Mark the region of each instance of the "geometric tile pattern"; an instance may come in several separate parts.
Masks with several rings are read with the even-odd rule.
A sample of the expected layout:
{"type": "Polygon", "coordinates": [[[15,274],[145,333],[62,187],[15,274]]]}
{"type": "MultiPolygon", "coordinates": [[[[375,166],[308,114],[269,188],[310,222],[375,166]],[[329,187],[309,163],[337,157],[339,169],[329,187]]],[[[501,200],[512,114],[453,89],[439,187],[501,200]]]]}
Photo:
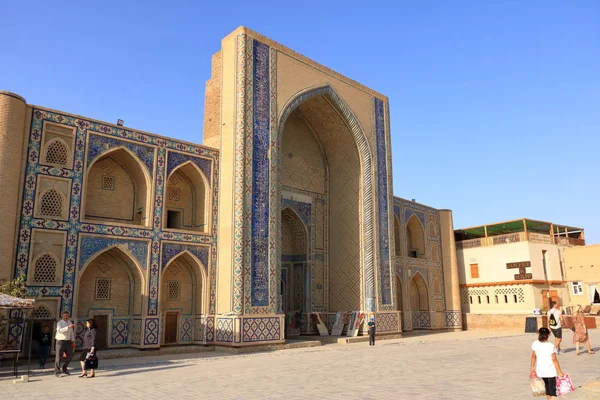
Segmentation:
{"type": "Polygon", "coordinates": [[[134,318],[133,321],[131,335],[131,344],[134,345],[138,345],[140,344],[141,334],[142,323],[142,319],[136,318],[134,318]]]}
{"type": "Polygon", "coordinates": [[[216,341],[221,342],[233,342],[234,333],[233,330],[233,319],[227,318],[221,318],[217,320],[216,333],[216,341]]]}
{"type": "Polygon", "coordinates": [[[199,342],[204,341],[205,331],[204,326],[205,328],[205,323],[204,318],[200,317],[196,317],[195,319],[194,336],[194,341],[199,342]]]}
{"type": "Polygon", "coordinates": [[[147,318],[146,320],[144,334],[144,345],[155,345],[159,343],[159,331],[160,327],[159,318],[147,318]]]}
{"type": "Polygon", "coordinates": [[[431,315],[429,311],[412,311],[412,321],[413,329],[420,328],[430,328],[431,326],[431,315]]]}
{"type": "Polygon", "coordinates": [[[214,340],[214,330],[215,326],[214,321],[214,317],[210,316],[208,316],[206,322],[206,342],[213,342],[214,340]]]}
{"type": "Polygon", "coordinates": [[[391,312],[389,313],[376,313],[375,316],[376,328],[377,332],[395,332],[399,330],[399,314],[395,312],[391,312]]]}
{"type": "Polygon", "coordinates": [[[128,318],[122,319],[118,319],[112,318],[112,326],[111,345],[124,345],[128,344],[128,336],[129,320],[128,318]]]}
{"type": "Polygon", "coordinates": [[[458,327],[462,326],[462,313],[459,311],[445,311],[445,326],[448,327],[458,327]]]}
{"type": "Polygon", "coordinates": [[[182,342],[190,342],[192,341],[192,337],[193,321],[192,317],[184,316],[181,317],[180,340],[182,342]]]}
{"type": "Polygon", "coordinates": [[[242,323],[242,342],[255,342],[264,341],[281,340],[280,318],[276,317],[255,317],[253,318],[243,318],[242,323]]]}

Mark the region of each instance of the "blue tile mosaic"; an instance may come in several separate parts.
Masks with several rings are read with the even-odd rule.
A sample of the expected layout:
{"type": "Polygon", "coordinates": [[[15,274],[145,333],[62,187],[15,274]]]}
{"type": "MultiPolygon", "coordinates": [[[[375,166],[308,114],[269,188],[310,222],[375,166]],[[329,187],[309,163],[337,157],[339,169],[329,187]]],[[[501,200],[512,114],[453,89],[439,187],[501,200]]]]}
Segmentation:
{"type": "Polygon", "coordinates": [[[386,305],[392,304],[389,249],[389,220],[387,159],[386,142],[386,135],[384,113],[384,103],[380,99],[374,98],[375,116],[375,128],[376,132],[377,156],[378,211],[379,233],[379,266],[380,294],[381,304],[386,305]]]}
{"type": "Polygon", "coordinates": [[[151,175],[153,171],[154,159],[154,148],[150,146],[135,144],[128,141],[120,140],[104,136],[94,134],[90,134],[89,137],[88,152],[87,161],[88,165],[99,156],[117,147],[125,147],[136,155],[140,161],[142,161],[147,168],[149,174],[151,175]]]}
{"type": "Polygon", "coordinates": [[[179,166],[189,161],[196,165],[203,173],[205,177],[209,180],[212,175],[212,166],[210,160],[192,155],[181,153],[179,152],[169,151],[167,157],[167,177],[179,166]]]}
{"type": "Polygon", "coordinates": [[[173,258],[185,251],[188,251],[196,257],[202,264],[203,268],[207,269],[208,264],[209,252],[209,248],[205,246],[196,246],[184,244],[164,243],[162,247],[161,266],[161,270],[163,270],[173,258]]]}
{"type": "Polygon", "coordinates": [[[121,247],[125,245],[127,250],[132,254],[142,267],[143,269],[147,269],[148,242],[135,240],[117,239],[109,237],[91,236],[82,236],[80,239],[81,245],[80,243],[79,263],[78,268],[81,269],[92,256],[110,247],[115,246],[121,247]]]}
{"type": "Polygon", "coordinates": [[[253,106],[253,115],[252,188],[251,253],[251,306],[269,306],[268,238],[269,206],[269,182],[270,114],[269,47],[255,40],[253,46],[254,53],[253,106]]]}

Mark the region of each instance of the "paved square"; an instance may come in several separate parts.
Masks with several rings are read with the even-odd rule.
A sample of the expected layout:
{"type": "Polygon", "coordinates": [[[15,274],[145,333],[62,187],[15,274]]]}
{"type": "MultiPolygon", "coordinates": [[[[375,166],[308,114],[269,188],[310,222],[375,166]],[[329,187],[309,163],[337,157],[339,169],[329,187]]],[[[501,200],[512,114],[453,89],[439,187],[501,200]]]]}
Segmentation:
{"type": "MultiPolygon", "coordinates": [[[[13,384],[7,380],[0,381],[0,399],[54,399],[74,396],[98,399],[147,399],[164,398],[187,399],[209,398],[232,399],[375,399],[528,399],[532,398],[528,385],[530,346],[536,336],[532,334],[501,335],[490,333],[470,332],[438,333],[379,342],[374,348],[365,343],[342,345],[336,344],[313,348],[239,355],[222,352],[214,352],[192,355],[144,357],[119,360],[106,360],[95,379],[78,379],[73,369],[73,375],[57,379],[51,373],[36,374],[28,384],[13,384]]],[[[563,370],[571,374],[576,387],[591,384],[568,395],[567,399],[600,399],[600,384],[593,383],[600,380],[600,355],[575,354],[570,332],[564,332],[566,354],[559,356],[563,370]]],[[[591,331],[592,345],[600,346],[600,331],[591,331]]]]}

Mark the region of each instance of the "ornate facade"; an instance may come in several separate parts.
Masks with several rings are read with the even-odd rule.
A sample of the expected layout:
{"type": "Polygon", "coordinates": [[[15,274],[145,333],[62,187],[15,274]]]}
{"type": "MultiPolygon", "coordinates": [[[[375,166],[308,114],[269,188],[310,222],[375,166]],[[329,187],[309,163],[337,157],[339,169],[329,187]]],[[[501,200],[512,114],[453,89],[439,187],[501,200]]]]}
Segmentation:
{"type": "Polygon", "coordinates": [[[87,317],[98,319],[106,347],[154,348],[171,344],[214,344],[236,346],[284,342],[285,314],[302,313],[304,334],[316,331],[308,315],[321,312],[330,326],[336,311],[363,311],[377,319],[379,332],[398,332],[403,330],[461,328],[460,304],[451,211],[435,209],[393,197],[388,98],[330,70],[242,26],[223,40],[221,50],[213,56],[213,71],[206,90],[204,145],[192,144],[29,104],[17,95],[0,91],[1,212],[6,221],[0,228],[0,279],[26,275],[29,293],[37,298],[36,319],[56,319],[61,310],[72,311],[80,328],[87,317]]]}

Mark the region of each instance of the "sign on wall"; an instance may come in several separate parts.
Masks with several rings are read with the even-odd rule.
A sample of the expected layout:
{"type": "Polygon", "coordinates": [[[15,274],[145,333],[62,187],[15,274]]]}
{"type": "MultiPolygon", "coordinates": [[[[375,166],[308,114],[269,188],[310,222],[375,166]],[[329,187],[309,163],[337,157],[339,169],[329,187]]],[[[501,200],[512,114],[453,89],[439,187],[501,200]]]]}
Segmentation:
{"type": "Polygon", "coordinates": [[[506,266],[507,269],[519,269],[519,273],[514,275],[514,279],[517,280],[525,280],[532,279],[532,273],[527,273],[525,269],[531,267],[531,262],[529,261],[521,261],[523,262],[519,262],[507,263],[506,266]]]}

